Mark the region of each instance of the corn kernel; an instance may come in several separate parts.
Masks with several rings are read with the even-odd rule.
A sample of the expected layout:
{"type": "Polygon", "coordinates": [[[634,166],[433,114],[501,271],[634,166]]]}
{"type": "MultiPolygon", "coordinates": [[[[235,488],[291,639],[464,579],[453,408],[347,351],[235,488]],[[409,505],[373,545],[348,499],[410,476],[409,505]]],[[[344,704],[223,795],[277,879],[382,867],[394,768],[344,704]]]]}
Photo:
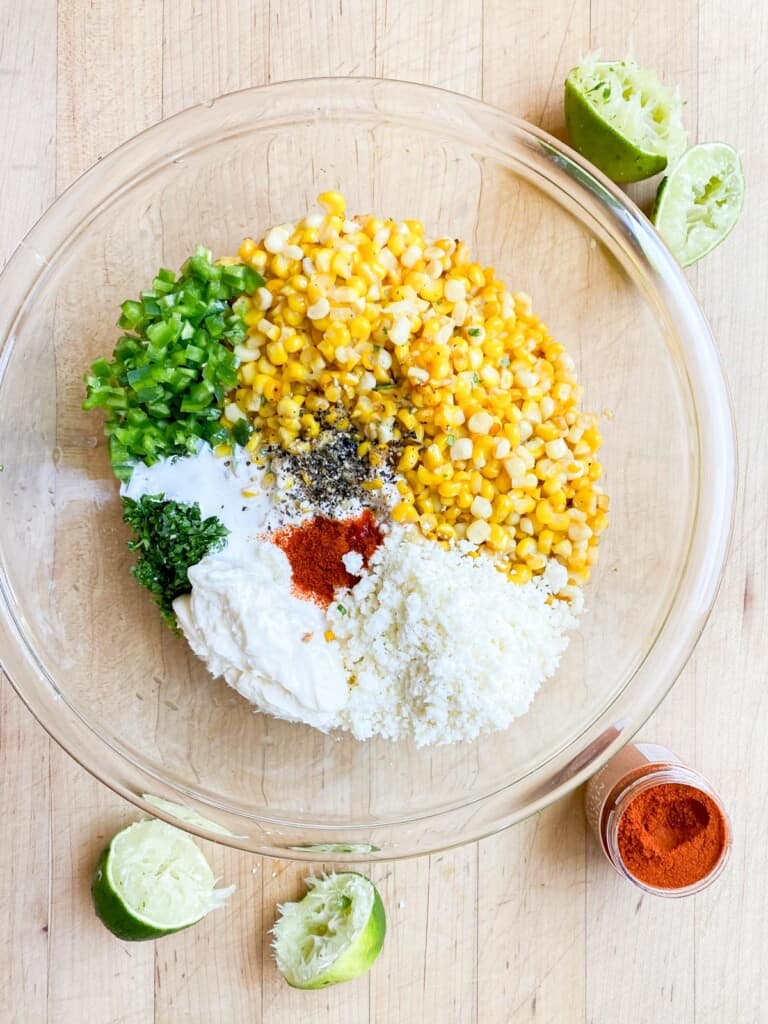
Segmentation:
{"type": "Polygon", "coordinates": [[[467,539],[472,543],[478,545],[485,543],[489,538],[491,534],[491,526],[485,520],[479,519],[474,519],[467,529],[467,539]]]}
{"type": "Polygon", "coordinates": [[[481,495],[474,496],[474,498],[470,507],[470,511],[472,515],[479,519],[489,519],[493,511],[491,501],[481,495]]]}
{"type": "Polygon", "coordinates": [[[278,341],[273,341],[267,344],[266,349],[267,356],[271,363],[276,366],[284,365],[288,360],[288,355],[282,342],[278,341]]]}
{"type": "Polygon", "coordinates": [[[473,457],[473,441],[469,438],[460,438],[450,447],[450,456],[453,461],[465,461],[473,457]]]}
{"type": "Polygon", "coordinates": [[[489,536],[487,542],[491,548],[497,551],[502,551],[507,547],[508,541],[508,537],[506,531],[497,523],[491,523],[489,536]]]}
{"type": "Polygon", "coordinates": [[[325,207],[329,214],[343,217],[346,211],[346,205],[344,197],[337,191],[328,191],[321,193],[318,197],[318,202],[325,207]]]}
{"type": "Polygon", "coordinates": [[[399,502],[392,510],[392,519],[398,523],[413,523],[418,521],[418,514],[413,504],[405,502],[399,502]]]}

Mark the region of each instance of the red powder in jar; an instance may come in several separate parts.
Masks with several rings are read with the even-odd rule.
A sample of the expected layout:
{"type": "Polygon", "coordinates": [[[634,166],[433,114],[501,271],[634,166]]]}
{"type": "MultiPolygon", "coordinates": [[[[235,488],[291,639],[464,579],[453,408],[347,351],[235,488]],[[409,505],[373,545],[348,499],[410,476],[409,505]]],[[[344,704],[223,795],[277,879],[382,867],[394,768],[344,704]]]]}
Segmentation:
{"type": "Polygon", "coordinates": [[[270,539],[286,553],[291,565],[294,589],[302,596],[316,601],[325,607],[329,605],[337,588],[354,586],[360,578],[347,571],[341,558],[349,552],[358,552],[362,557],[365,568],[369,560],[382,541],[382,536],[372,513],[367,509],[356,519],[336,520],[323,517],[316,517],[298,526],[277,531],[270,539]]]}
{"type": "Polygon", "coordinates": [[[644,790],[632,800],[622,815],[618,828],[618,847],[623,862],[628,871],[640,881],[655,888],[678,889],[692,885],[708,875],[719,861],[727,841],[727,828],[724,816],[717,804],[708,794],[692,786],[674,783],[663,783],[644,790]]]}

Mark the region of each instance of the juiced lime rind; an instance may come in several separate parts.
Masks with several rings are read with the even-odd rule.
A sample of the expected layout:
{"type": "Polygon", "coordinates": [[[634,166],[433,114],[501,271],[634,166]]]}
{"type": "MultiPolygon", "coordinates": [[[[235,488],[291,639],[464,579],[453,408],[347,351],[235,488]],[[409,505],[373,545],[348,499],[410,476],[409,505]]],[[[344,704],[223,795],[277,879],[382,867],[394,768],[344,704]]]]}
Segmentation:
{"type": "Polygon", "coordinates": [[[643,180],[663,171],[667,165],[667,158],[662,155],[644,152],[624,139],[618,131],[606,122],[597,120],[593,110],[584,96],[567,79],[565,89],[565,118],[573,148],[592,163],[614,182],[627,183],[643,180]]]}
{"type": "Polygon", "coordinates": [[[345,872],[307,880],[308,892],[301,901],[279,906],[280,915],[273,928],[273,946],[278,969],[292,987],[303,989],[316,989],[355,979],[369,970],[381,950],[386,932],[386,916],[380,896],[372,882],[357,872],[345,872]]]}
{"type": "Polygon", "coordinates": [[[653,71],[641,68],[634,60],[608,61],[587,58],[582,64],[570,71],[565,83],[565,116],[573,147],[616,182],[625,183],[645,179],[672,165],[685,149],[686,135],[682,121],[682,103],[678,93],[664,86],[653,71]]]}
{"type": "Polygon", "coordinates": [[[118,833],[101,853],[94,872],[91,889],[96,914],[113,934],[124,940],[139,941],[157,938],[179,931],[196,923],[210,911],[221,904],[234,889],[216,890],[214,876],[204,856],[190,836],[166,823],[152,819],[135,823],[118,833]]]}
{"type": "Polygon", "coordinates": [[[692,265],[710,252],[725,239],[739,219],[743,206],[745,186],[742,165],[737,152],[728,143],[700,143],[687,151],[659,186],[652,214],[652,220],[676,259],[685,267],[692,265]]]}
{"type": "Polygon", "coordinates": [[[106,882],[106,865],[110,847],[108,845],[101,853],[93,875],[91,891],[95,912],[104,925],[118,938],[129,941],[140,941],[154,939],[169,934],[177,929],[161,929],[143,922],[130,912],[121,898],[106,882]]]}

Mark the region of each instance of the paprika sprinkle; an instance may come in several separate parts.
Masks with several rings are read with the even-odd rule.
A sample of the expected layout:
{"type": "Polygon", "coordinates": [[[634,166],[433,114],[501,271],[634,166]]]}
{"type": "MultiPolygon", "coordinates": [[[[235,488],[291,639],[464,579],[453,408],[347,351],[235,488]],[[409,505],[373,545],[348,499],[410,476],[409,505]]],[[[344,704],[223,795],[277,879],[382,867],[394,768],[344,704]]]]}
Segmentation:
{"type": "Polygon", "coordinates": [[[357,552],[362,558],[363,567],[367,567],[369,560],[382,541],[382,535],[370,510],[366,509],[355,519],[335,520],[320,516],[273,534],[270,539],[285,552],[291,565],[294,588],[300,596],[315,601],[325,607],[331,603],[336,589],[353,587],[360,577],[349,572],[344,563],[344,556],[351,552],[357,552]]]}

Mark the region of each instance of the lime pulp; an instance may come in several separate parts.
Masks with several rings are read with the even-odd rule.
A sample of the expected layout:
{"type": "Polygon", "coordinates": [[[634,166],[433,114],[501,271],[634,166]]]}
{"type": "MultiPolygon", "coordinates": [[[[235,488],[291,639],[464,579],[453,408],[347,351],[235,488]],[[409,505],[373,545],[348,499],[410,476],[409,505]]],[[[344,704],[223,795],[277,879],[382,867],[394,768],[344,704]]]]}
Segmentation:
{"type": "Polygon", "coordinates": [[[682,121],[682,105],[679,95],[662,84],[654,71],[642,68],[631,58],[618,61],[601,61],[588,57],[583,63],[569,72],[565,85],[565,115],[572,146],[613,180],[620,183],[638,181],[658,173],[672,165],[685,149],[686,135],[682,121]]]}
{"type": "Polygon", "coordinates": [[[216,880],[204,855],[189,835],[162,821],[152,819],[134,823],[116,834],[99,857],[92,880],[91,891],[96,914],[113,934],[124,940],[135,941],[157,938],[190,927],[221,903],[235,888],[215,890],[216,880]]]}
{"type": "Polygon", "coordinates": [[[378,892],[370,880],[357,872],[345,872],[307,880],[308,891],[301,901],[286,903],[279,908],[280,914],[273,928],[273,946],[278,969],[292,988],[315,989],[355,979],[369,970],[382,948],[386,931],[386,915],[378,892]]]}
{"type": "Polygon", "coordinates": [[[679,160],[668,176],[664,178],[658,190],[652,214],[653,222],[673,254],[683,267],[687,267],[699,260],[725,239],[739,218],[743,205],[745,187],[742,166],[737,152],[728,144],[713,142],[699,144],[689,149],[679,160]]]}

